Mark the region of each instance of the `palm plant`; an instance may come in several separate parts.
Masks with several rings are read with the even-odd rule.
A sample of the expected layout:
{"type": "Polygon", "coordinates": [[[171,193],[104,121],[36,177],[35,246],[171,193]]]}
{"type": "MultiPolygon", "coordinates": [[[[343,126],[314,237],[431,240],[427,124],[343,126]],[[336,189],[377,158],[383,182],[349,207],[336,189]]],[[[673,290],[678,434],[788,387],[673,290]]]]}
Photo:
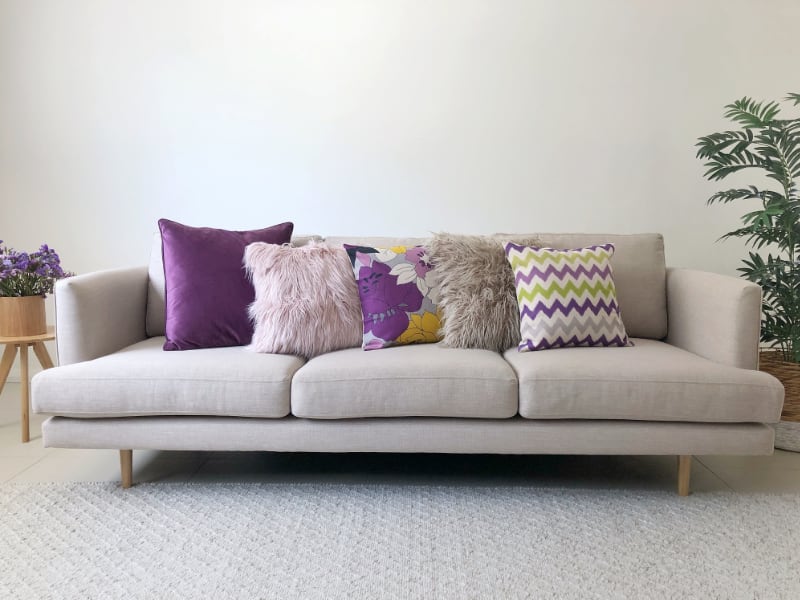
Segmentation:
{"type": "MultiPolygon", "coordinates": [[[[738,124],[742,129],[715,133],[699,138],[697,157],[705,160],[705,177],[711,181],[718,181],[745,169],[758,169],[775,182],[770,189],[753,185],[716,192],[708,199],[707,204],[734,202],[740,200],[759,200],[759,207],[741,216],[742,227],[723,235],[721,239],[734,237],[746,239],[747,245],[754,249],[739,270],[745,278],[760,285],[763,290],[761,341],[782,352],[784,361],[800,363],[800,200],[797,183],[800,173],[800,119],[779,119],[780,105],[776,102],[758,102],[746,97],[726,106],[725,117],[738,124]],[[766,257],[756,251],[768,250],[766,257]]],[[[800,94],[789,94],[786,100],[800,105],[800,94]]]]}

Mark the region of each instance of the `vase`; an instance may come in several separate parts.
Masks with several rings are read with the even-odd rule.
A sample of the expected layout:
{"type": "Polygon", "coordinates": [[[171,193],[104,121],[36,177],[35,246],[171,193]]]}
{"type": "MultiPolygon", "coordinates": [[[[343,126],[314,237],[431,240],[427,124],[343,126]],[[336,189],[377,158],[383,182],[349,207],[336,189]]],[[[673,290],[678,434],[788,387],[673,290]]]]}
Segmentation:
{"type": "Polygon", "coordinates": [[[780,422],[775,427],[775,447],[784,450],[800,452],[800,364],[783,360],[782,352],[776,351],[761,351],[759,362],[759,369],[774,376],[783,384],[785,391],[785,400],[780,422]]]}
{"type": "Polygon", "coordinates": [[[22,297],[0,297],[0,337],[24,337],[45,334],[47,331],[44,296],[24,296],[22,297]]]}

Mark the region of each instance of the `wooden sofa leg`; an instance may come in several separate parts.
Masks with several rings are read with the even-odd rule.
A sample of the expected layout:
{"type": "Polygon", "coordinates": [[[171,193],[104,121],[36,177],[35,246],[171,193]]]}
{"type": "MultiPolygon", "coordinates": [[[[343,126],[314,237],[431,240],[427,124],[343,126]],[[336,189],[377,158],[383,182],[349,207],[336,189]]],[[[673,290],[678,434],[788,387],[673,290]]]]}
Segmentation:
{"type": "Polygon", "coordinates": [[[125,489],[132,487],[132,449],[120,449],[121,480],[122,488],[125,489]]]}
{"type": "Polygon", "coordinates": [[[692,459],[692,455],[680,455],[678,458],[678,492],[680,496],[688,496],[690,492],[690,480],[692,459]]]}

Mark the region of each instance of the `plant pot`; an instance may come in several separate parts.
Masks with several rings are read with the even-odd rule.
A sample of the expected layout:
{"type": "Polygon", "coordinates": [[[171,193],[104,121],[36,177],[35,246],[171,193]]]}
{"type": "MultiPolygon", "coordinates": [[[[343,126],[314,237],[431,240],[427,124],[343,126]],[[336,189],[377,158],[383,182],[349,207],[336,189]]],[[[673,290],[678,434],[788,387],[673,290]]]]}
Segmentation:
{"type": "Polygon", "coordinates": [[[782,355],[779,351],[762,351],[760,355],[760,362],[759,369],[772,375],[781,381],[785,390],[785,397],[781,420],[775,427],[776,434],[775,447],[781,449],[800,452],[800,364],[783,360],[782,355]]]}
{"type": "Polygon", "coordinates": [[[0,337],[21,337],[45,334],[47,330],[44,297],[40,296],[26,296],[22,297],[0,297],[0,337]]]}

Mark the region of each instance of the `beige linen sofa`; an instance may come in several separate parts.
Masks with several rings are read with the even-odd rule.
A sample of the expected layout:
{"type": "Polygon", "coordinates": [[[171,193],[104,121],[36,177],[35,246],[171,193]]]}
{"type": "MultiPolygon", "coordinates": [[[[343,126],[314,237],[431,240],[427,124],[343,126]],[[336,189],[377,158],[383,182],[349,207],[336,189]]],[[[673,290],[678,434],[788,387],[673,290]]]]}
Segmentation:
{"type": "MultiPolygon", "coordinates": [[[[571,248],[613,241],[617,248],[612,263],[622,317],[635,346],[623,348],[572,348],[522,353],[513,348],[502,354],[484,350],[447,348],[439,344],[404,346],[366,352],[356,347],[304,360],[295,356],[259,354],[240,347],[164,352],[164,274],[157,240],[149,266],[78,275],[57,283],[56,301],[59,366],[36,375],[31,389],[34,412],[52,415],[43,425],[43,440],[47,447],[120,449],[123,487],[131,486],[132,449],[253,451],[677,455],[679,494],[688,494],[691,455],[736,454],[749,456],[773,452],[773,423],[779,421],[784,391],[778,380],[757,370],[761,294],[758,286],[730,276],[666,267],[661,235],[536,234],[550,247],[571,248]]],[[[327,237],[326,242],[386,246],[421,243],[421,239],[327,237]]]]}

